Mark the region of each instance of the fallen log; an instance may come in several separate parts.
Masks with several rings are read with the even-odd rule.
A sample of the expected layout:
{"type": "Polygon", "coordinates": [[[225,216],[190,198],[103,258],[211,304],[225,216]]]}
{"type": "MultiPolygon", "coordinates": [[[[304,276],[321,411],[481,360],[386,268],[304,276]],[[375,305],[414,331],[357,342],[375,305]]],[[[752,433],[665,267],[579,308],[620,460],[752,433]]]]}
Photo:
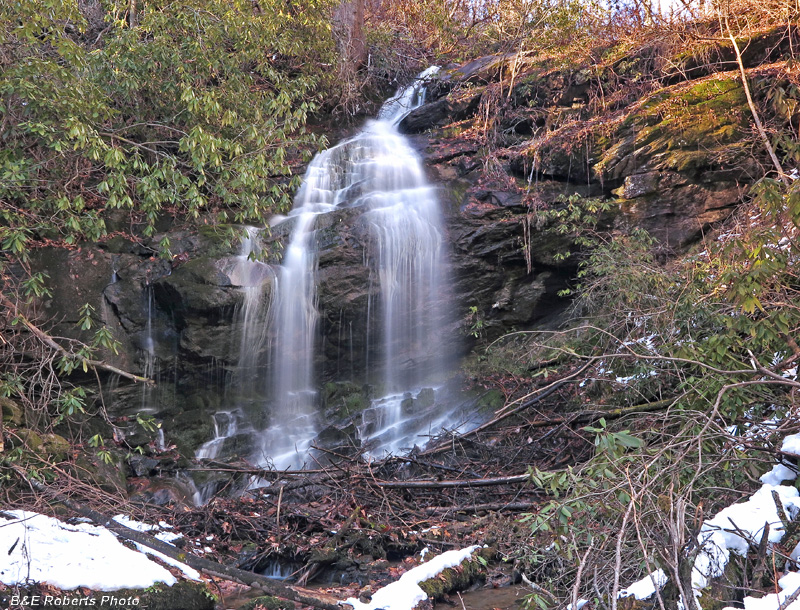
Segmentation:
{"type": "Polygon", "coordinates": [[[259,574],[228,566],[191,554],[142,532],[129,528],[94,510],[76,503],[59,492],[28,476],[24,469],[4,459],[4,464],[12,469],[30,486],[62,504],[74,512],[111,531],[121,538],[140,544],[172,558],[208,575],[233,581],[264,591],[276,597],[289,600],[324,610],[340,610],[337,601],[299,588],[287,586],[259,574]]]}
{"type": "MultiPolygon", "coordinates": [[[[668,408],[683,396],[676,397],[627,407],[604,409],[587,410],[562,416],[542,418],[526,422],[526,426],[536,428],[576,423],[584,423],[596,421],[601,418],[610,419],[617,419],[630,414],[658,411],[668,408]]],[[[502,420],[523,410],[542,400],[567,382],[566,378],[542,394],[510,411],[505,412],[482,425],[461,435],[455,435],[455,439],[464,439],[492,427],[502,420]]],[[[437,454],[451,447],[451,440],[421,452],[420,456],[437,454]]]]}
{"type": "MultiPolygon", "coordinates": [[[[500,409],[494,418],[478,427],[457,436],[459,438],[467,438],[494,426],[499,422],[541,401],[574,379],[589,367],[592,363],[591,362],[584,365],[577,370],[563,378],[543,388],[537,389],[523,397],[512,402],[500,409]],[[514,404],[519,404],[516,408],[510,409],[514,404]]],[[[449,442],[445,443],[441,443],[420,453],[419,456],[424,456],[436,454],[446,450],[451,446],[449,442]]]]}
{"type": "Polygon", "coordinates": [[[376,485],[383,488],[442,488],[475,487],[501,485],[525,482],[530,480],[530,474],[525,474],[502,477],[459,480],[418,480],[396,481],[376,481],[376,485]]]}
{"type": "MultiPolygon", "coordinates": [[[[495,512],[501,512],[505,510],[516,511],[533,509],[540,504],[532,502],[510,502],[508,503],[496,503],[478,504],[463,506],[451,506],[429,507],[424,510],[425,514],[430,515],[465,512],[478,512],[482,511],[495,512]]],[[[440,544],[442,542],[437,541],[435,541],[440,544]]]]}
{"type": "Polygon", "coordinates": [[[629,414],[649,412],[661,410],[669,407],[675,403],[680,397],[629,406],[609,409],[586,410],[563,417],[553,417],[534,420],[525,424],[529,427],[544,427],[568,423],[582,423],[595,421],[601,418],[610,419],[617,419],[629,414]]]}

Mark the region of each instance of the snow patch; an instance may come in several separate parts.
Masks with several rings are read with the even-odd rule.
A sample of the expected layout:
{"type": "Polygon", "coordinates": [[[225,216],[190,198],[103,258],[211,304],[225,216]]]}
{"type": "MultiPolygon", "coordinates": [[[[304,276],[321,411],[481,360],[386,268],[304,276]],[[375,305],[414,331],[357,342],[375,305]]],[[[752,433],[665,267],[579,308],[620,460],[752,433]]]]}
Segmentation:
{"type": "Polygon", "coordinates": [[[655,594],[657,589],[659,590],[667,583],[668,579],[667,574],[661,569],[659,569],[640,580],[630,585],[625,589],[619,592],[618,598],[634,596],[635,599],[640,600],[648,599],[655,594]]]}
{"type": "Polygon", "coordinates": [[[481,546],[474,545],[464,549],[445,552],[418,566],[406,572],[396,581],[380,589],[374,593],[369,603],[363,603],[354,598],[349,598],[341,603],[353,606],[354,610],[411,610],[420,602],[427,599],[427,594],[419,587],[419,583],[434,577],[447,568],[451,568],[459,565],[481,546]]]}
{"type": "Polygon", "coordinates": [[[114,534],[105,528],[83,523],[72,525],[37,513],[16,510],[3,512],[0,516],[0,554],[0,582],[10,586],[27,582],[45,582],[64,590],[86,587],[98,591],[111,591],[127,588],[147,588],[159,582],[172,586],[177,580],[170,572],[141,553],[123,546],[114,534]]]}
{"type": "Polygon", "coordinates": [[[697,596],[708,585],[711,579],[722,574],[728,562],[731,551],[741,555],[746,555],[751,543],[757,545],[761,539],[766,524],[770,525],[768,540],[773,543],[779,542],[784,533],[772,493],[776,492],[785,511],[793,518],[800,509],[800,500],[798,490],[792,487],[777,485],[765,484],[745,502],[732,505],[722,510],[712,519],[704,523],[698,536],[698,542],[703,550],[697,557],[692,574],[692,584],[697,596]]]}
{"type": "Polygon", "coordinates": [[[172,526],[162,521],[157,525],[148,524],[134,520],[122,514],[112,517],[114,521],[133,530],[145,533],[149,533],[157,539],[170,544],[174,541],[183,538],[181,533],[161,531],[167,529],[172,529],[172,526]]]}
{"type": "MultiPolygon", "coordinates": [[[[745,597],[743,601],[745,610],[775,610],[778,608],[783,608],[783,610],[800,610],[800,600],[796,600],[786,607],[781,606],[789,596],[793,594],[800,586],[800,573],[795,572],[791,572],[780,578],[778,584],[782,590],[778,593],[768,594],[761,598],[749,597],[745,597]]],[[[723,610],[735,610],[731,606],[723,610]]]]}
{"type": "Polygon", "coordinates": [[[776,464],[771,470],[760,477],[761,482],[768,485],[778,485],[788,480],[793,481],[797,478],[798,474],[796,470],[784,464],[776,464]]]}
{"type": "Polygon", "coordinates": [[[800,434],[796,434],[787,437],[784,439],[781,447],[781,451],[793,454],[800,455],[800,434]]]}
{"type": "MultiPolygon", "coordinates": [[[[769,527],[768,541],[777,544],[783,537],[785,532],[777,511],[775,495],[789,518],[794,520],[800,512],[800,494],[796,488],[782,485],[784,481],[797,479],[798,474],[796,470],[784,464],[778,464],[761,477],[762,487],[745,501],[725,508],[712,519],[702,525],[698,540],[701,549],[692,571],[692,586],[694,595],[700,597],[712,578],[722,575],[732,552],[741,555],[746,555],[751,544],[758,545],[768,523],[769,527]]],[[[744,610],[775,610],[790,596],[800,588],[800,572],[790,572],[777,581],[782,591],[766,595],[762,598],[748,597],[744,599],[744,610]]],[[[655,594],[656,587],[661,588],[668,580],[667,575],[660,569],[620,591],[619,597],[633,596],[638,600],[647,599],[655,594]]],[[[800,455],[800,433],[784,438],[781,451],[800,455]]],[[[800,598],[787,606],[784,610],[800,610],[800,598]]],[[[800,543],[790,556],[793,560],[800,561],[800,543]]],[[[730,607],[723,610],[735,610],[730,607]]]]}

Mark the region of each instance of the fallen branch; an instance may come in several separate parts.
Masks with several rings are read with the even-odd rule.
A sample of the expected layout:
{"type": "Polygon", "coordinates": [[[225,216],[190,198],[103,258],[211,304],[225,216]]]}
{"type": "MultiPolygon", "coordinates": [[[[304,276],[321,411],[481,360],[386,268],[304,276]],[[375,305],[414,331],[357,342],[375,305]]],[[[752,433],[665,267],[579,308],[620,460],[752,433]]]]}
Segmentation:
{"type": "MultiPolygon", "coordinates": [[[[511,502],[509,503],[491,503],[462,506],[451,506],[429,507],[424,510],[425,514],[430,515],[435,515],[444,513],[461,512],[477,512],[482,511],[501,512],[505,510],[517,511],[524,510],[529,510],[539,505],[538,503],[530,502],[511,502]]],[[[442,541],[431,541],[441,545],[442,541]]]]}
{"type": "MultiPolygon", "coordinates": [[[[349,517],[325,546],[322,551],[335,552],[336,548],[350,529],[354,521],[359,518],[361,511],[361,507],[356,507],[349,517]]],[[[297,579],[297,583],[302,586],[306,585],[311,578],[321,569],[324,563],[320,561],[312,561],[305,567],[302,575],[297,579]]]]}
{"type": "Polygon", "coordinates": [[[476,487],[502,485],[525,482],[530,480],[530,474],[523,474],[511,476],[491,478],[456,480],[418,480],[396,481],[379,481],[375,483],[380,487],[387,488],[408,488],[412,489],[421,488],[446,488],[469,487],[476,487]]]}
{"type": "Polygon", "coordinates": [[[615,419],[623,417],[630,414],[657,411],[667,408],[674,404],[680,397],[652,402],[606,410],[601,409],[588,411],[584,411],[564,417],[554,417],[535,420],[526,424],[530,427],[544,427],[568,423],[581,423],[589,421],[594,421],[600,418],[611,419],[615,419]]]}
{"type": "MultiPolygon", "coordinates": [[[[498,411],[498,415],[491,420],[474,429],[457,436],[461,439],[470,437],[497,424],[499,422],[539,402],[579,375],[593,363],[589,362],[571,374],[543,388],[538,389],[530,393],[525,396],[510,403],[498,411]],[[511,410],[507,409],[520,401],[523,403],[511,410]]],[[[443,443],[419,453],[422,456],[436,454],[448,448],[450,443],[443,443]]]]}

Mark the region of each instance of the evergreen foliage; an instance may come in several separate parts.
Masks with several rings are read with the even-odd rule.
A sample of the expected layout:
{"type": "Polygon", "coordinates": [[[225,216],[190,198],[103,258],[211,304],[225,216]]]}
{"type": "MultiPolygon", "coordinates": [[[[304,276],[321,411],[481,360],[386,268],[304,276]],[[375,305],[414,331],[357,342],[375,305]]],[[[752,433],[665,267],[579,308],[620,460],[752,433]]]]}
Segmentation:
{"type": "Polygon", "coordinates": [[[0,158],[0,233],[5,249],[20,257],[31,239],[98,240],[107,232],[107,212],[118,209],[133,211],[144,224],[144,235],[153,234],[157,218],[165,212],[196,218],[213,213],[221,221],[261,220],[265,215],[288,207],[299,178],[294,169],[321,141],[304,129],[308,116],[318,107],[326,85],[326,68],[336,60],[328,19],[330,0],[313,0],[301,3],[198,0],[187,2],[141,2],[134,17],[112,2],[103,2],[99,18],[76,0],[47,0],[40,2],[9,2],[0,7],[0,110],[3,125],[0,158]]]}

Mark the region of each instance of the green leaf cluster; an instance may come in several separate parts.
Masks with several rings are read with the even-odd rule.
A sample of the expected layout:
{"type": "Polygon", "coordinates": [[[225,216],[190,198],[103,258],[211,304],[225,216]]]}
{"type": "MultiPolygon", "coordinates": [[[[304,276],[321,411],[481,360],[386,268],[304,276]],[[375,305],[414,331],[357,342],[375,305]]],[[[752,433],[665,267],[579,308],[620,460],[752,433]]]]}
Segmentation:
{"type": "Polygon", "coordinates": [[[180,3],[157,0],[141,1],[133,28],[119,3],[101,2],[102,20],[99,24],[78,0],[44,0],[40,2],[10,2],[0,5],[0,121],[3,125],[0,170],[0,238],[4,251],[22,258],[32,239],[53,239],[75,244],[80,239],[97,240],[108,232],[109,213],[122,209],[140,223],[145,236],[155,232],[155,222],[166,213],[239,222],[256,220],[288,206],[298,179],[296,168],[322,142],[306,130],[306,122],[333,84],[328,73],[336,54],[328,20],[331,0],[311,0],[301,3],[276,0],[192,0],[180,3]]]}

